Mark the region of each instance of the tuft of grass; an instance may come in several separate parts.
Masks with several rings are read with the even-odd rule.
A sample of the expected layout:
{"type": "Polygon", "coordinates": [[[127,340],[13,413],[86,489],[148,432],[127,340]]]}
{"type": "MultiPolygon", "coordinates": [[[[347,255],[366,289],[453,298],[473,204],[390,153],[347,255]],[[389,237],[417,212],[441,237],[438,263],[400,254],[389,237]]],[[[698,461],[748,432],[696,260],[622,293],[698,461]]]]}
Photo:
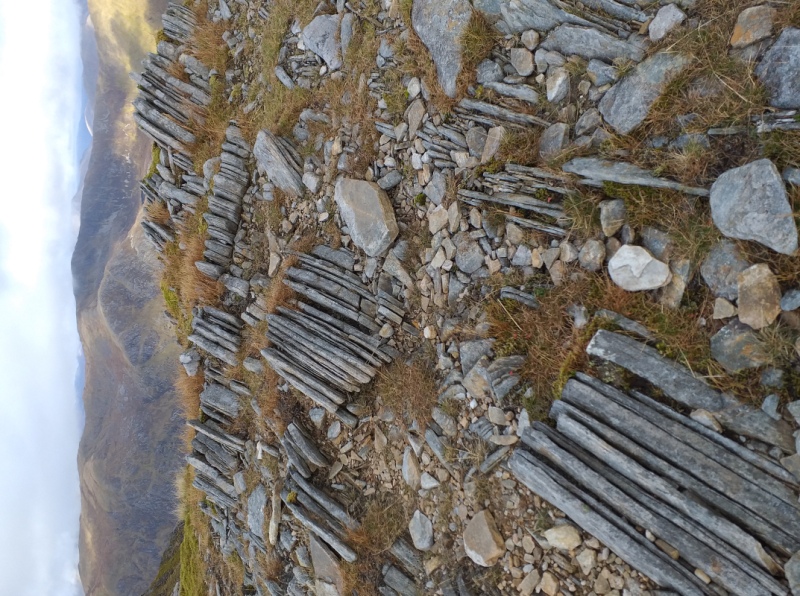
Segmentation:
{"type": "Polygon", "coordinates": [[[224,79],[218,76],[212,76],[209,81],[211,92],[211,101],[203,115],[197,114],[197,109],[192,109],[194,115],[191,127],[196,139],[189,150],[192,157],[195,171],[198,175],[202,175],[202,168],[206,160],[219,156],[225,138],[225,134],[231,119],[234,115],[234,106],[228,102],[224,79]]]}
{"type": "Polygon", "coordinates": [[[171,217],[165,201],[159,200],[149,202],[145,207],[146,218],[150,221],[164,227],[169,225],[171,221],[171,217]]]}
{"type": "Polygon", "coordinates": [[[414,420],[423,425],[430,419],[433,407],[437,406],[437,387],[434,371],[430,364],[430,360],[418,355],[409,361],[398,360],[393,363],[384,371],[379,371],[374,393],[382,397],[384,405],[409,422],[414,420]]]}
{"type": "Polygon", "coordinates": [[[227,29],[225,21],[214,22],[208,18],[209,7],[207,0],[202,0],[194,5],[193,10],[197,23],[192,36],[188,43],[190,53],[209,69],[213,69],[223,76],[230,60],[229,48],[222,37],[227,29]]]}
{"type": "Polygon", "coordinates": [[[599,203],[602,199],[601,194],[585,189],[574,191],[564,196],[563,203],[564,212],[572,232],[578,236],[588,238],[597,236],[601,232],[599,203]]]}
{"type": "Polygon", "coordinates": [[[775,131],[761,136],[759,140],[763,148],[763,155],[773,161],[778,169],[782,171],[786,167],[800,167],[800,134],[795,131],[775,131]]]}
{"type": "Polygon", "coordinates": [[[191,515],[187,514],[184,521],[184,528],[183,539],[180,549],[180,596],[195,596],[206,593],[205,574],[206,570],[204,562],[200,553],[199,541],[191,515]]]}
{"type": "Polygon", "coordinates": [[[509,162],[528,166],[537,165],[539,158],[539,145],[542,133],[540,128],[531,127],[522,129],[515,128],[506,131],[501,142],[497,157],[497,160],[502,163],[509,162]]]}
{"type": "Polygon", "coordinates": [[[177,322],[177,336],[182,345],[186,345],[188,336],[191,332],[192,308],[199,305],[218,305],[225,287],[217,281],[207,277],[196,268],[195,262],[203,259],[204,245],[207,235],[207,225],[202,216],[207,209],[207,201],[203,198],[195,206],[196,211],[187,218],[179,228],[176,240],[165,245],[163,253],[160,257],[163,264],[161,287],[167,311],[177,322]],[[180,243],[184,246],[183,250],[179,247],[180,243]]]}
{"type": "Polygon", "coordinates": [[[494,46],[498,44],[502,37],[499,33],[479,11],[473,10],[472,15],[460,39],[462,55],[462,68],[461,72],[464,79],[461,83],[464,88],[471,82],[478,64],[489,56],[494,46]]]}
{"type": "Polygon", "coordinates": [[[666,232],[675,243],[671,256],[688,258],[695,268],[713,246],[721,237],[711,218],[710,208],[706,200],[673,191],[634,186],[604,183],[605,195],[624,200],[627,212],[627,220],[636,231],[646,226],[653,226],[666,232]]]}
{"type": "Polygon", "coordinates": [[[405,532],[410,514],[401,496],[384,496],[376,496],[365,505],[359,527],[354,530],[348,530],[346,540],[359,555],[357,562],[352,564],[342,563],[345,595],[356,593],[360,596],[377,596],[381,577],[381,569],[385,561],[385,554],[400,535],[405,532]]]}
{"type": "Polygon", "coordinates": [[[157,171],[156,166],[159,164],[161,155],[161,150],[159,146],[154,142],[152,148],[152,152],[151,162],[146,175],[147,179],[151,178],[157,171]]]}

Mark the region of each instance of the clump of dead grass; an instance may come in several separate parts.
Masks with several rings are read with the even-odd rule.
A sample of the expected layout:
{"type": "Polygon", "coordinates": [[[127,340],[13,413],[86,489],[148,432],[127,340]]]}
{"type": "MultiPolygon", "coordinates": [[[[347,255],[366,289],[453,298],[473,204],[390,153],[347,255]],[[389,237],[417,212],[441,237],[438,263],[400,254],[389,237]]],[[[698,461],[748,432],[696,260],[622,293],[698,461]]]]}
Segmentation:
{"type": "Polygon", "coordinates": [[[404,533],[410,516],[409,511],[401,496],[391,495],[384,495],[373,498],[365,505],[359,528],[347,532],[347,541],[358,554],[358,559],[354,564],[342,564],[342,572],[346,594],[356,593],[360,596],[377,596],[380,583],[382,566],[385,562],[385,554],[399,537],[404,533]]]}
{"type": "Polygon", "coordinates": [[[688,258],[696,268],[714,244],[720,239],[720,235],[713,223],[707,200],[673,191],[648,188],[644,187],[606,183],[604,189],[606,195],[624,200],[627,213],[627,220],[635,230],[639,231],[646,226],[652,226],[666,232],[674,242],[674,248],[670,256],[688,258]]]}
{"type": "Polygon", "coordinates": [[[217,281],[207,277],[196,268],[195,263],[203,259],[207,234],[207,225],[202,216],[207,209],[207,199],[201,199],[195,206],[196,212],[190,215],[179,228],[176,240],[165,245],[161,258],[163,265],[161,287],[167,311],[176,321],[178,340],[186,346],[188,336],[191,332],[192,309],[196,306],[218,305],[225,287],[217,281]],[[178,246],[182,243],[184,248],[178,246]]]}
{"type": "Polygon", "coordinates": [[[397,360],[385,370],[379,371],[374,392],[382,398],[384,405],[409,422],[415,420],[421,424],[425,424],[430,418],[433,407],[437,405],[437,387],[434,371],[427,358],[417,356],[409,361],[397,360]]]}
{"type": "Polygon", "coordinates": [[[145,207],[146,219],[163,227],[169,226],[171,222],[171,216],[165,202],[161,200],[156,200],[148,203],[145,207]]]}
{"type": "Polygon", "coordinates": [[[222,37],[227,29],[225,21],[214,22],[208,18],[209,5],[207,0],[201,0],[192,7],[197,24],[188,43],[190,53],[204,65],[210,69],[216,70],[220,74],[224,75],[230,58],[228,46],[222,37]]]}
{"type": "Polygon", "coordinates": [[[499,162],[509,162],[526,166],[530,166],[537,165],[539,160],[539,145],[542,133],[541,129],[537,127],[529,127],[522,129],[514,128],[505,133],[501,142],[497,157],[499,162]]]}

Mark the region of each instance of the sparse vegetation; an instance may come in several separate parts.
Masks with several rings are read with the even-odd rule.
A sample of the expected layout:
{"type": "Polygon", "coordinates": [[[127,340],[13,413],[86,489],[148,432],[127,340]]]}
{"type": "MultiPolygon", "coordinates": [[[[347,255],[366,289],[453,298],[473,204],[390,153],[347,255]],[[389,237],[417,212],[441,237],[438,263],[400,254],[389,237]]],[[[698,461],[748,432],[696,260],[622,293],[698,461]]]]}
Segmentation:
{"type": "Polygon", "coordinates": [[[406,529],[410,514],[406,507],[402,496],[387,496],[373,498],[364,506],[359,528],[347,531],[347,541],[358,554],[358,560],[352,564],[342,563],[342,571],[345,587],[345,594],[356,593],[360,596],[377,596],[381,570],[384,560],[383,555],[406,529]]]}
{"type": "Polygon", "coordinates": [[[434,372],[429,363],[429,359],[420,355],[409,361],[397,360],[385,370],[379,371],[374,392],[382,398],[384,405],[409,422],[415,420],[423,426],[430,417],[432,409],[437,404],[437,385],[435,379],[434,372]]]}

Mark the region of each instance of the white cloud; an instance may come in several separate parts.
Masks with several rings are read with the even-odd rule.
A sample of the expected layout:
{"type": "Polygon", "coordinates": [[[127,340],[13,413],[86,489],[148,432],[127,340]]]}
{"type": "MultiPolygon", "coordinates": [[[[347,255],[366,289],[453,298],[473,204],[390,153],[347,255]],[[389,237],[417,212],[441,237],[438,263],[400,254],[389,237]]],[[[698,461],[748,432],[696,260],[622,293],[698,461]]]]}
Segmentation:
{"type": "Polygon", "coordinates": [[[70,262],[76,232],[71,214],[71,200],[78,187],[77,134],[81,119],[80,10],[75,0],[40,0],[34,3],[0,0],[0,77],[5,91],[0,95],[0,235],[0,476],[4,480],[0,498],[0,573],[2,594],[67,596],[82,593],[77,575],[78,520],[80,505],[76,458],[82,423],[74,385],[79,352],[70,262]]]}

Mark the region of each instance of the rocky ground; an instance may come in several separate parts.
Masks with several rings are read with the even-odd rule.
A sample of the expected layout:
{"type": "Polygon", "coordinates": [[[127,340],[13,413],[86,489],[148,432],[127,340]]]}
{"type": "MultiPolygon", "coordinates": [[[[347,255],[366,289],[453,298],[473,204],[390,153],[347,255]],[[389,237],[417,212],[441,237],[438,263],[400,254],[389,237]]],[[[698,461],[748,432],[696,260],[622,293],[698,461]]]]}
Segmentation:
{"type": "Polygon", "coordinates": [[[800,266],[797,226],[800,84],[800,16],[793,5],[684,1],[673,4],[607,0],[577,3],[536,0],[506,3],[460,0],[314,5],[223,0],[168,7],[157,51],[145,62],[135,106],[137,123],[157,143],[151,172],[142,184],[146,232],[166,264],[162,290],[184,351],[180,384],[190,421],[183,487],[188,540],[198,540],[199,582],[174,587],[181,593],[357,594],[785,594],[796,588],[800,532],[797,449],[800,266]]]}

